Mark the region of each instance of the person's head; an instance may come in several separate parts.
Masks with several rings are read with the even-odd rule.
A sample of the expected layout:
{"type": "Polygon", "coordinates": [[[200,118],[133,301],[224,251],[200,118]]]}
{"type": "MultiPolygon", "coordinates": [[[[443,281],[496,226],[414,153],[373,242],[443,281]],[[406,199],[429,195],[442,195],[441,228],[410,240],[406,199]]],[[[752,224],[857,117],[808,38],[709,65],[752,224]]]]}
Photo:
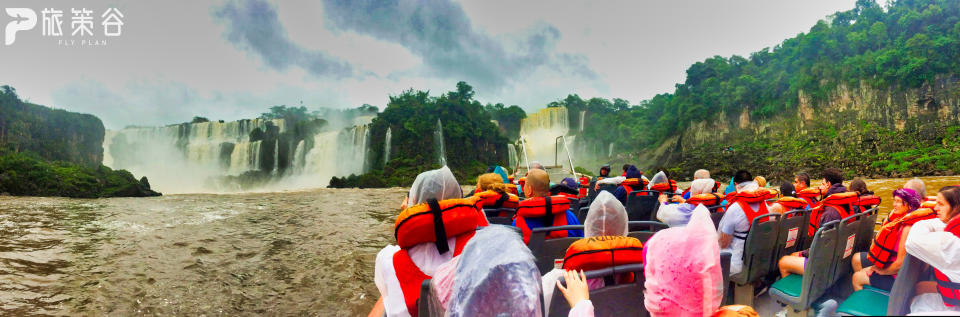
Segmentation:
{"type": "Polygon", "coordinates": [[[545,170],[545,169],[541,163],[537,161],[534,161],[529,164],[530,170],[538,169],[539,170],[545,170]]]}
{"type": "Polygon", "coordinates": [[[810,175],[805,172],[801,172],[797,174],[796,175],[793,184],[794,187],[797,192],[801,191],[809,187],[810,187],[810,175]]]}
{"type": "Polygon", "coordinates": [[[590,205],[584,224],[585,237],[606,236],[625,236],[628,231],[628,216],[624,207],[609,191],[601,191],[590,205]]]}
{"type": "Polygon", "coordinates": [[[782,196],[787,197],[796,197],[796,190],[793,184],[785,182],[780,186],[780,192],[782,196]]]}
{"type": "Polygon", "coordinates": [[[478,176],[477,190],[482,191],[493,190],[502,193],[506,192],[506,185],[502,182],[502,178],[500,175],[493,173],[488,173],[478,176]]]}
{"type": "Polygon", "coordinates": [[[915,191],[918,195],[925,198],[927,194],[925,184],[921,179],[917,178],[912,178],[914,179],[909,180],[905,183],[903,187],[911,189],[915,191]]]}
{"type": "Polygon", "coordinates": [[[563,179],[560,183],[561,184],[566,187],[573,190],[579,190],[579,183],[575,180],[572,178],[568,177],[563,179]]]}
{"type": "Polygon", "coordinates": [[[449,199],[461,198],[463,194],[461,189],[456,179],[448,167],[445,166],[439,169],[427,171],[419,174],[410,189],[408,196],[408,207],[427,202],[428,199],[433,198],[439,201],[449,199]]]}
{"type": "Polygon", "coordinates": [[[908,188],[902,188],[896,190],[892,193],[893,197],[893,213],[898,214],[904,214],[917,209],[924,199],[913,190],[908,188]]]}
{"type": "Polygon", "coordinates": [[[694,180],[701,179],[705,179],[710,178],[710,173],[708,170],[704,169],[700,169],[694,172],[693,178],[694,180]]]}
{"type": "Polygon", "coordinates": [[[624,164],[622,167],[622,169],[624,173],[625,176],[626,172],[630,166],[633,166],[630,164],[624,164]]]}
{"type": "Polygon", "coordinates": [[[754,179],[755,183],[756,181],[758,185],[760,187],[766,187],[766,185],[767,183],[765,178],[761,176],[756,176],[754,179]]]}
{"type": "Polygon", "coordinates": [[[828,186],[832,186],[836,184],[842,184],[843,180],[843,173],[839,169],[833,168],[828,168],[823,170],[822,174],[823,176],[823,182],[827,184],[828,186]]]}
{"type": "Polygon", "coordinates": [[[531,169],[527,175],[523,191],[529,197],[541,197],[548,196],[550,183],[548,174],[544,170],[538,169],[531,169]]]}
{"type": "Polygon", "coordinates": [[[629,179],[632,178],[639,178],[642,176],[642,172],[634,166],[630,165],[625,169],[625,173],[624,176],[629,179]]]}
{"type": "Polygon", "coordinates": [[[695,195],[709,193],[713,192],[713,188],[716,184],[714,180],[710,178],[704,179],[696,179],[691,183],[690,192],[691,195],[695,195]]]}
{"type": "Polygon", "coordinates": [[[604,164],[600,169],[599,176],[602,177],[609,177],[609,176],[611,169],[610,165],[608,164],[604,164]]]}
{"type": "Polygon", "coordinates": [[[733,181],[736,184],[742,183],[750,181],[753,181],[754,178],[751,173],[745,170],[740,170],[735,173],[735,175],[733,181]]]}
{"type": "Polygon", "coordinates": [[[935,211],[937,212],[938,218],[944,222],[948,222],[960,212],[960,187],[956,186],[947,186],[942,188],[941,188],[937,196],[937,201],[935,207],[935,211]]]}

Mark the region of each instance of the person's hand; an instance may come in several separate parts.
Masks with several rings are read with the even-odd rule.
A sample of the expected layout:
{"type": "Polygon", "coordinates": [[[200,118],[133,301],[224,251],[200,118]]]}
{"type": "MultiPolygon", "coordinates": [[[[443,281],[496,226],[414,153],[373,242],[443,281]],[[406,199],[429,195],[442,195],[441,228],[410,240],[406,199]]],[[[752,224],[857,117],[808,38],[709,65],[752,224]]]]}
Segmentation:
{"type": "Polygon", "coordinates": [[[667,196],[661,194],[658,198],[658,200],[661,204],[666,202],[667,200],[667,196]]]}
{"type": "Polygon", "coordinates": [[[572,308],[578,303],[583,300],[589,300],[589,289],[586,283],[586,277],[582,270],[579,272],[572,270],[564,271],[564,279],[567,286],[565,287],[557,280],[557,287],[567,300],[572,310],[572,308]]]}
{"type": "Polygon", "coordinates": [[[675,195],[671,197],[672,201],[678,203],[684,203],[685,201],[681,195],[675,195]]]}
{"type": "Polygon", "coordinates": [[[869,276],[876,272],[873,266],[871,266],[869,267],[863,268],[862,271],[867,276],[869,276]]]}
{"type": "Polygon", "coordinates": [[[401,210],[405,210],[407,208],[409,197],[405,197],[405,198],[402,203],[400,208],[401,210]]]}

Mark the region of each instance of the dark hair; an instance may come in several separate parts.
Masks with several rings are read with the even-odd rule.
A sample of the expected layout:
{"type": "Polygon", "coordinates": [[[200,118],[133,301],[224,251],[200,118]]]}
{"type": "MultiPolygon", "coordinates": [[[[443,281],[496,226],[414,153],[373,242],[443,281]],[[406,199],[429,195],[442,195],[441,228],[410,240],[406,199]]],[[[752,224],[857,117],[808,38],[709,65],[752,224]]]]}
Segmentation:
{"type": "Polygon", "coordinates": [[[624,164],[622,168],[623,171],[627,171],[628,170],[630,166],[633,166],[630,164],[624,164]]]}
{"type": "Polygon", "coordinates": [[[795,188],[793,184],[789,182],[783,182],[780,187],[780,192],[783,197],[796,197],[796,192],[795,188]]]}
{"type": "Polygon", "coordinates": [[[748,181],[752,181],[755,179],[754,178],[751,173],[745,170],[738,170],[735,175],[734,178],[734,183],[738,183],[737,184],[748,181]]]}
{"type": "Polygon", "coordinates": [[[843,181],[843,173],[839,169],[833,168],[828,168],[823,170],[822,175],[825,180],[832,185],[835,184],[841,184],[843,181]]]}
{"type": "Polygon", "coordinates": [[[796,174],[796,179],[804,183],[808,188],[810,185],[810,177],[808,173],[804,172],[801,172],[796,174]]]}
{"type": "Polygon", "coordinates": [[[609,175],[609,173],[611,169],[609,164],[605,164],[607,165],[603,165],[600,169],[600,174],[598,175],[609,175]],[[603,172],[606,171],[606,174],[603,172]]]}
{"type": "Polygon", "coordinates": [[[960,186],[947,186],[940,189],[939,192],[944,198],[950,206],[950,210],[948,219],[951,219],[957,215],[960,211],[960,186]]]}
{"type": "Polygon", "coordinates": [[[857,192],[862,195],[871,195],[875,192],[869,191],[866,184],[861,178],[858,177],[851,181],[850,186],[848,190],[852,192],[857,192]]]}

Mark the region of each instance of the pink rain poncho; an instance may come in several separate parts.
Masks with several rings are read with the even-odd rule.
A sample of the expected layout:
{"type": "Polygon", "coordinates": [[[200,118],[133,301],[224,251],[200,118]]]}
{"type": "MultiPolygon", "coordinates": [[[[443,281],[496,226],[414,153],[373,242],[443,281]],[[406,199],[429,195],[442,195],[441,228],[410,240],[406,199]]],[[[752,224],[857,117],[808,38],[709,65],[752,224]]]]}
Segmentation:
{"type": "Polygon", "coordinates": [[[720,306],[723,286],[717,233],[709,216],[709,211],[701,205],[695,209],[687,226],[670,228],[658,232],[644,245],[645,265],[645,306],[652,316],[709,316],[720,306]]]}

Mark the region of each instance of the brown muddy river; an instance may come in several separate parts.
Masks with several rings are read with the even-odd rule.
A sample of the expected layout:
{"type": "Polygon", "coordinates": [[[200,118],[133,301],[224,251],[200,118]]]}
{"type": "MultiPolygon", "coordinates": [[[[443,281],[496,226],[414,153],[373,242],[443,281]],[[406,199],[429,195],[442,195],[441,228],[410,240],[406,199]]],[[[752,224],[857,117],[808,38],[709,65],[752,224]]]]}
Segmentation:
{"type": "MultiPolygon", "coordinates": [[[[382,247],[395,241],[392,232],[393,221],[406,190],[401,188],[387,189],[329,189],[268,193],[171,195],[153,198],[78,199],[22,197],[0,197],[0,311],[5,315],[300,315],[347,316],[366,315],[379,294],[372,281],[375,255],[382,247]]],[[[885,214],[891,206],[890,192],[908,179],[867,180],[868,186],[884,199],[881,213],[885,214]]],[[[930,196],[942,186],[960,184],[960,176],[924,178],[930,196]]]]}

